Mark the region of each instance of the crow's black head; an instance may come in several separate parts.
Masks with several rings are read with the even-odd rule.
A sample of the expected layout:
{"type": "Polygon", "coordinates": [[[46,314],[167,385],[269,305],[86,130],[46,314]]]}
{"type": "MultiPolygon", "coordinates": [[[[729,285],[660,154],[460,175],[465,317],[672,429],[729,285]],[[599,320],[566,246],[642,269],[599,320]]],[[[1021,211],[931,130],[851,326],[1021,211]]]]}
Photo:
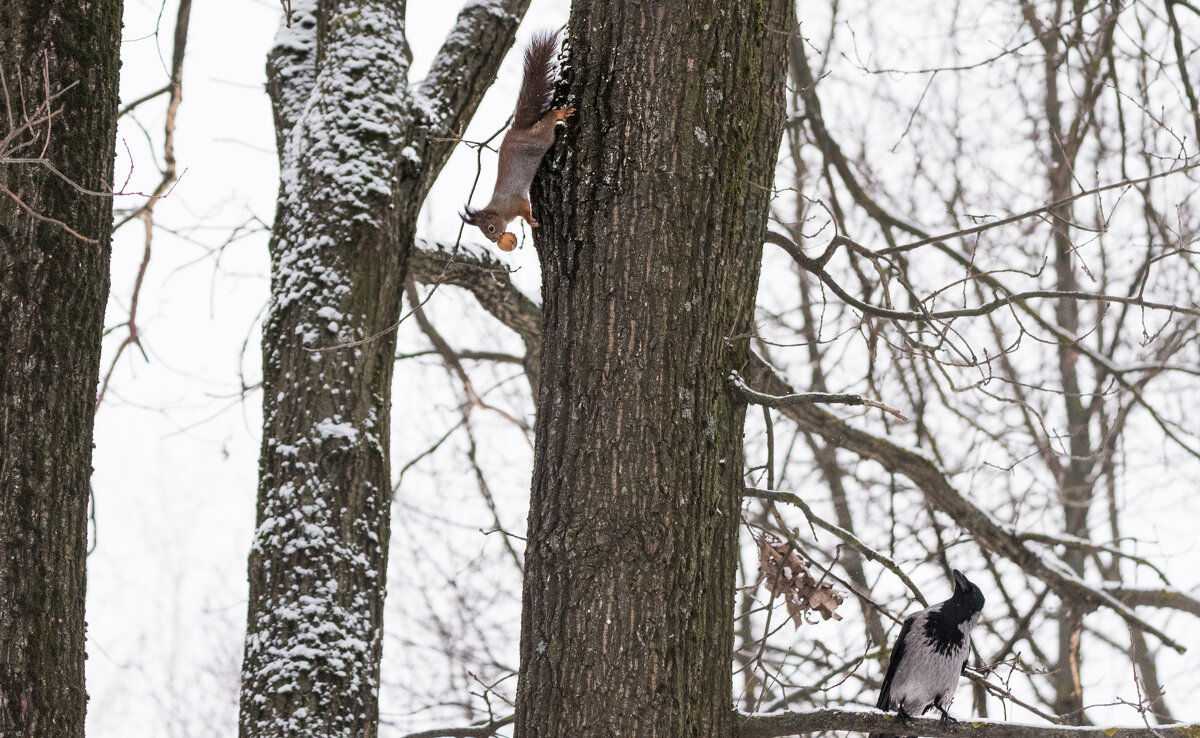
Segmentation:
{"type": "Polygon", "coordinates": [[[985,599],[980,589],[969,580],[958,570],[952,570],[955,586],[952,601],[960,608],[966,612],[972,614],[980,612],[984,605],[985,599]]]}

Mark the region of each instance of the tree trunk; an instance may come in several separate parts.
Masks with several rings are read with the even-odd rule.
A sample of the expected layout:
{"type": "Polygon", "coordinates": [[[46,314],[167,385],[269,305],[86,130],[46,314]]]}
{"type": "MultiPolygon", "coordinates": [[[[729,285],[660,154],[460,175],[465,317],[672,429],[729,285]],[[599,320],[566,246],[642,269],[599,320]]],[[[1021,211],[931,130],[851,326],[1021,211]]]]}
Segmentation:
{"type": "Polygon", "coordinates": [[[526,560],[516,730],[517,736],[730,736],[734,582],[743,469],[744,407],[728,392],[725,379],[747,361],[763,238],[785,111],[784,92],[791,2],[667,2],[638,6],[619,0],[576,0],[569,25],[568,99],[578,110],[552,157],[558,170],[535,186],[544,311],[541,382],[526,560]]]}
{"type": "Polygon", "coordinates": [[[427,190],[453,148],[450,136],[471,117],[509,47],[529,0],[466,7],[419,89],[408,90],[408,50],[403,31],[405,9],[402,0],[293,0],[291,26],[281,28],[268,62],[268,89],[273,103],[282,179],[271,244],[272,278],[270,312],[263,331],[264,413],[256,530],[249,561],[250,594],[241,698],[240,736],[375,736],[391,493],[389,446],[395,331],[417,215],[427,190]]]}
{"type": "Polygon", "coordinates": [[[112,191],[122,1],[101,0],[83,5],[73,0],[6,0],[0,7],[0,70],[7,93],[0,116],[0,159],[44,159],[63,175],[38,162],[0,164],[0,292],[0,737],[26,738],[83,736],[86,701],[84,686],[86,516],[91,472],[93,427],[105,305],[108,293],[112,203],[109,197],[84,194],[70,183],[95,191],[112,191]],[[55,110],[49,125],[41,118],[55,110]]]}

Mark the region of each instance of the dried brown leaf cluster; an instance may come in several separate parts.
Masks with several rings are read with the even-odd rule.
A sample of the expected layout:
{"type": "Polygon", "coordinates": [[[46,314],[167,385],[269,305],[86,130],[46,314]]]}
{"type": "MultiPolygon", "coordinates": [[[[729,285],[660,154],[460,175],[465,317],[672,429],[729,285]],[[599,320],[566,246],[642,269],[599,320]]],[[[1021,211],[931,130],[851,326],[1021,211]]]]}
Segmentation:
{"type": "Polygon", "coordinates": [[[760,557],[760,570],[763,575],[767,590],[775,596],[783,598],[789,615],[796,628],[806,622],[818,622],[807,614],[814,611],[821,616],[821,620],[842,619],[835,611],[845,598],[845,593],[838,590],[830,583],[815,579],[808,571],[808,567],[793,545],[770,534],[764,534],[757,540],[760,557]]]}

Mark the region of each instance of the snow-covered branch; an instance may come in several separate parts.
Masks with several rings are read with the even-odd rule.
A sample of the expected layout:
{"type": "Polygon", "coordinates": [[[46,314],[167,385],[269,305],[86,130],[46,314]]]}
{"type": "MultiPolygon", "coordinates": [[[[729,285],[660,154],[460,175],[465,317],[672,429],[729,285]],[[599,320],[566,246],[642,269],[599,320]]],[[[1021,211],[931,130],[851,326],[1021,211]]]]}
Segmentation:
{"type": "MultiPolygon", "coordinates": [[[[833,415],[811,403],[788,403],[779,409],[806,431],[813,432],[838,446],[880,463],[884,468],[907,477],[921,489],[931,504],[946,514],[984,546],[1013,561],[1030,574],[1049,584],[1057,594],[1084,602],[1094,607],[1107,607],[1118,613],[1126,622],[1155,636],[1171,648],[1182,652],[1183,646],[1132,612],[1132,607],[1145,606],[1175,609],[1200,616],[1200,602],[1175,590],[1108,590],[1091,586],[1067,572],[1058,563],[1046,560],[1023,542],[1018,534],[1007,530],[960,494],[933,461],[913,450],[905,449],[888,440],[851,427],[833,415]]],[[[540,308],[512,285],[506,272],[496,271],[496,264],[460,253],[452,260],[456,263],[445,271],[444,282],[470,289],[484,308],[522,336],[528,349],[540,348],[540,308]]],[[[754,354],[747,372],[762,394],[795,395],[793,388],[766,362],[754,354]]],[[[418,281],[430,281],[442,274],[450,253],[426,249],[414,249],[411,268],[418,281]]]]}
{"type": "Polygon", "coordinates": [[[476,725],[454,728],[441,728],[407,734],[404,738],[486,738],[495,734],[499,729],[511,724],[516,716],[510,715],[509,716],[476,725]]]}
{"type": "Polygon", "coordinates": [[[409,266],[410,274],[416,281],[429,285],[450,285],[468,290],[486,311],[521,337],[526,349],[523,363],[531,385],[535,402],[538,394],[541,344],[541,311],[539,306],[512,284],[507,266],[487,255],[478,256],[461,251],[453,252],[440,245],[418,241],[411,253],[409,266]]]}
{"type": "Polygon", "coordinates": [[[896,716],[878,711],[853,711],[833,709],[825,709],[805,712],[788,712],[765,715],[738,714],[736,720],[738,738],[772,738],[824,731],[855,731],[867,733],[917,734],[931,738],[958,738],[968,736],[972,738],[1194,738],[1200,734],[1200,723],[1130,727],[1036,725],[986,720],[962,720],[947,725],[935,718],[912,718],[905,724],[896,716]]]}
{"type": "Polygon", "coordinates": [[[415,104],[420,113],[419,118],[427,128],[419,157],[424,165],[421,170],[422,184],[419,199],[423,200],[456,144],[456,140],[473,116],[485,93],[494,82],[499,66],[513,44],[517,27],[524,16],[530,0],[475,0],[466,4],[435,57],[429,72],[414,92],[415,104]]]}
{"type": "MultiPolygon", "coordinates": [[[[936,463],[919,453],[902,447],[888,440],[854,428],[813,404],[795,404],[782,407],[781,411],[804,430],[815,433],[835,445],[875,461],[891,472],[903,475],[920,488],[930,504],[948,516],[982,546],[1014,562],[1028,574],[1044,581],[1061,597],[1091,608],[1105,607],[1115,612],[1130,625],[1153,635],[1166,645],[1181,653],[1186,650],[1183,645],[1135,614],[1128,604],[1101,588],[1091,586],[1076,576],[1059,561],[1040,555],[956,490],[936,463]]],[[[793,394],[792,387],[766,362],[752,353],[748,374],[761,391],[777,395],[793,394]]],[[[1177,601],[1166,597],[1154,600],[1164,606],[1178,605],[1177,601]]]]}

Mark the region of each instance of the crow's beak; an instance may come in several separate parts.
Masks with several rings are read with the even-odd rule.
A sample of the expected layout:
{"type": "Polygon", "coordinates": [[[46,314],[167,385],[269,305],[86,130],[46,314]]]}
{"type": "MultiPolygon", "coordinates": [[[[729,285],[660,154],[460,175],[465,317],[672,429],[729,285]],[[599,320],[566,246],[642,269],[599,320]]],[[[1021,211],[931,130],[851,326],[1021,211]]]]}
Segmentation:
{"type": "Polygon", "coordinates": [[[957,569],[951,571],[955,584],[955,590],[964,592],[968,590],[970,586],[970,581],[957,569]]]}

